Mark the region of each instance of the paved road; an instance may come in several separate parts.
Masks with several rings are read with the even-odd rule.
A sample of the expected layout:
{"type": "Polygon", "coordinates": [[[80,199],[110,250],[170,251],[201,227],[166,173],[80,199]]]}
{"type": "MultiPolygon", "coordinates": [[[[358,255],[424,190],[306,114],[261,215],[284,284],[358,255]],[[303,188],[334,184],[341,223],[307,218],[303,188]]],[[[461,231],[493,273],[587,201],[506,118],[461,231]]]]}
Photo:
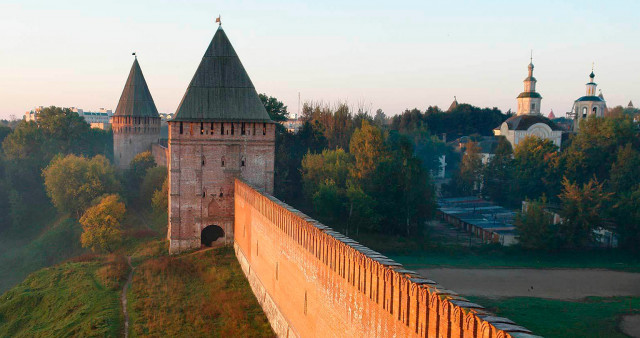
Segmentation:
{"type": "Polygon", "coordinates": [[[437,281],[441,285],[462,295],[492,297],[519,297],[517,296],[573,300],[593,296],[603,297],[622,296],[640,296],[640,273],[634,273],[593,269],[469,269],[439,268],[437,269],[419,269],[418,272],[427,278],[437,281]]]}

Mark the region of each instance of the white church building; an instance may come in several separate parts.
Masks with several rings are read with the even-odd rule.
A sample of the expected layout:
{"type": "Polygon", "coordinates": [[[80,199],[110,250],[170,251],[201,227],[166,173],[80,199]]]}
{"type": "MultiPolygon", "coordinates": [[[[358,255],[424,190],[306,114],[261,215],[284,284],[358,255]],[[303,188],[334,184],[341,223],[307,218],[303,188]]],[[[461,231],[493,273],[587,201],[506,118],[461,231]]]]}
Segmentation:
{"type": "Polygon", "coordinates": [[[540,113],[542,96],[535,89],[537,81],[533,74],[534,66],[532,62],[528,65],[528,76],[524,81],[524,91],[517,96],[518,104],[517,115],[510,118],[501,124],[498,128],[494,129],[495,136],[504,136],[511,144],[514,149],[525,137],[533,135],[543,139],[548,139],[560,148],[563,132],[561,128],[540,113]]]}

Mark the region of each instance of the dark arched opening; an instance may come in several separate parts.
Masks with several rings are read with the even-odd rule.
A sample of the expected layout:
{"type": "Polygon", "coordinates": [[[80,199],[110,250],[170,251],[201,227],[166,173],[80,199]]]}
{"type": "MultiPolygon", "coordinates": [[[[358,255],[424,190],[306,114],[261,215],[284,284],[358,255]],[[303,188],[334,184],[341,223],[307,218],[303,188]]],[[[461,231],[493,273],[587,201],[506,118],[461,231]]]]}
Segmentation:
{"type": "Polygon", "coordinates": [[[223,237],[224,235],[224,230],[220,227],[216,225],[209,225],[202,230],[201,235],[201,244],[205,245],[206,246],[211,246],[213,242],[214,242],[218,239],[223,237]]]}

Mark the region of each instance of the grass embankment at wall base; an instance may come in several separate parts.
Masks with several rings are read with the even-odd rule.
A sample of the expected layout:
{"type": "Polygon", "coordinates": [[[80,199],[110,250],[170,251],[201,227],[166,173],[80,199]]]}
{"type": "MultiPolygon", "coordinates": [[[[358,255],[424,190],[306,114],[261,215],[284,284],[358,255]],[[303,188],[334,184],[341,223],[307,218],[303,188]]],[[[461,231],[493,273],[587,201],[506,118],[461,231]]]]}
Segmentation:
{"type": "Polygon", "coordinates": [[[128,292],[129,312],[131,316],[131,336],[183,336],[196,337],[275,336],[251,289],[242,272],[231,247],[224,247],[174,256],[166,256],[166,248],[148,245],[148,247],[134,256],[134,260],[141,261],[136,268],[132,285],[128,292]],[[153,256],[144,261],[146,255],[153,256]],[[162,256],[152,257],[161,252],[162,256]]]}
{"type": "Polygon", "coordinates": [[[500,316],[506,317],[531,330],[538,335],[546,337],[626,337],[619,328],[619,324],[623,315],[630,314],[640,314],[640,297],[618,297],[606,298],[590,297],[580,301],[566,301],[524,297],[494,299],[479,297],[466,297],[475,302],[481,304],[500,316]]]}
{"type": "Polygon", "coordinates": [[[113,274],[106,270],[110,263],[99,260],[86,262],[71,262],[40,270],[32,274],[20,284],[0,296],[0,337],[26,337],[95,336],[116,337],[120,335],[122,324],[122,315],[119,309],[119,289],[106,286],[114,283],[107,278],[113,274]]]}
{"type": "Polygon", "coordinates": [[[45,212],[39,224],[34,225],[40,232],[29,234],[9,234],[3,234],[0,238],[0,246],[5,247],[0,253],[0,294],[23,280],[28,274],[37,270],[60,262],[84,252],[80,244],[81,227],[75,220],[63,215],[56,217],[45,212]],[[44,216],[52,217],[47,219],[44,216]]]}
{"type": "Polygon", "coordinates": [[[389,253],[390,257],[411,269],[442,267],[481,268],[579,268],[608,269],[633,272],[640,272],[640,259],[624,252],[613,250],[591,250],[568,252],[556,252],[550,253],[544,252],[526,251],[516,247],[500,247],[493,245],[488,245],[476,248],[452,247],[440,247],[421,252],[415,252],[411,254],[403,253],[389,253]]]}

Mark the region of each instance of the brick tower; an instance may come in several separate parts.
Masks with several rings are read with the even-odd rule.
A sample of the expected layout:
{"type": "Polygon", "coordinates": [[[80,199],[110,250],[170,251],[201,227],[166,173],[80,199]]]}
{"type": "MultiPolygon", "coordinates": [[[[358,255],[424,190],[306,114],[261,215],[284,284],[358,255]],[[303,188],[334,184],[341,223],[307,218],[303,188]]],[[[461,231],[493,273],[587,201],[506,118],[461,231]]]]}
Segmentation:
{"type": "Polygon", "coordinates": [[[207,49],[190,83],[173,119],[169,123],[169,156],[168,160],[169,176],[169,219],[168,238],[170,242],[170,253],[176,253],[227,239],[233,240],[234,218],[234,179],[238,177],[272,194],[274,181],[275,128],[238,56],[235,52],[223,29],[219,27],[207,49]]]}
{"type": "Polygon", "coordinates": [[[131,160],[138,154],[145,151],[151,150],[151,144],[159,142],[160,132],[160,118],[153,100],[136,57],[132,66],[114,115],[112,117],[112,124],[114,147],[114,157],[117,167],[128,170],[131,160]]]}

